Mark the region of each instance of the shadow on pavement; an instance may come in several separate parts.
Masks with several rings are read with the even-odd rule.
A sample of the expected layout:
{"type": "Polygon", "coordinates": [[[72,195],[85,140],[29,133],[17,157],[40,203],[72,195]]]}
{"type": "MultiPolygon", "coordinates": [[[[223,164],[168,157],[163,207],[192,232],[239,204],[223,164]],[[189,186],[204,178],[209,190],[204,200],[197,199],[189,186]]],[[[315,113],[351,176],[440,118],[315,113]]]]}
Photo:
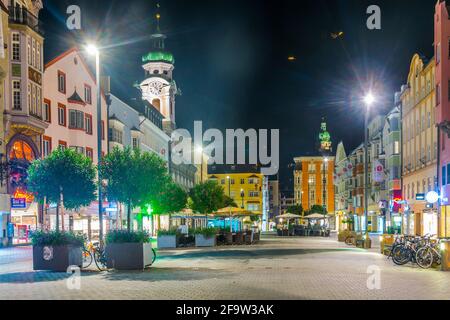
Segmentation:
{"type": "Polygon", "coordinates": [[[279,258],[285,256],[298,255],[315,254],[335,252],[347,252],[351,251],[356,252],[360,252],[365,250],[353,248],[349,249],[345,248],[327,249],[302,249],[291,248],[287,249],[267,249],[247,250],[233,249],[209,251],[180,252],[178,251],[164,252],[159,254],[158,259],[180,259],[213,258],[219,259],[238,258],[264,259],[279,258]]]}
{"type": "Polygon", "coordinates": [[[142,272],[125,271],[121,272],[109,272],[104,274],[103,278],[107,280],[118,281],[128,280],[129,281],[144,281],[148,282],[171,281],[185,281],[202,280],[218,278],[223,279],[227,277],[227,273],[221,271],[204,268],[163,268],[153,267],[142,272]]]}

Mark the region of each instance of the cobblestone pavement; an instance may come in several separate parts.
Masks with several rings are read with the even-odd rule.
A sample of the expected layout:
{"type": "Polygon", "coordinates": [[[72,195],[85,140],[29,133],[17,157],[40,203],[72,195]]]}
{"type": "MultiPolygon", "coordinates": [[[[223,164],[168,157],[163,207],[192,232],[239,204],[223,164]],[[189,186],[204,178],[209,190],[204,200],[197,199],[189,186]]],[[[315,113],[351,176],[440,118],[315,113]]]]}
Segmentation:
{"type": "Polygon", "coordinates": [[[77,290],[69,290],[67,284],[69,275],[62,273],[32,272],[31,247],[21,247],[10,249],[0,249],[0,299],[84,299],[88,300],[103,299],[187,299],[191,300],[216,299],[267,299],[271,300],[284,299],[450,299],[450,274],[434,270],[423,270],[414,266],[396,266],[374,250],[366,251],[354,248],[350,248],[331,239],[300,238],[292,239],[281,239],[273,237],[264,237],[260,244],[250,247],[235,247],[212,249],[186,249],[170,251],[160,251],[155,266],[144,272],[102,272],[88,271],[81,274],[81,288],[77,290]],[[369,290],[367,284],[369,278],[368,270],[380,270],[380,289],[369,290]]]}

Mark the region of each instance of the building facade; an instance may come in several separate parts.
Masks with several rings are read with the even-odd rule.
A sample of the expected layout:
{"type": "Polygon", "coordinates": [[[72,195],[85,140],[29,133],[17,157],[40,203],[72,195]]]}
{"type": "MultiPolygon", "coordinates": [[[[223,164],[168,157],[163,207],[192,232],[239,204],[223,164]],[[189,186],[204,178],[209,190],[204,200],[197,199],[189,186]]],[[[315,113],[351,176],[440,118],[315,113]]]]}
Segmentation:
{"type": "Polygon", "coordinates": [[[401,233],[402,219],[400,212],[402,198],[401,167],[401,108],[399,94],[396,94],[396,107],[388,113],[385,119],[385,123],[383,131],[383,147],[385,151],[385,160],[386,186],[388,206],[385,212],[386,231],[393,233],[397,232],[399,234],[401,233]]]}
{"type": "MultiPolygon", "coordinates": [[[[41,0],[11,0],[2,2],[2,8],[8,7],[8,24],[4,23],[5,15],[2,11],[3,40],[6,45],[2,50],[7,50],[1,58],[8,60],[7,70],[3,76],[4,82],[2,99],[4,99],[3,123],[5,152],[4,161],[8,162],[8,180],[6,184],[8,196],[2,201],[8,201],[9,196],[15,202],[10,211],[2,215],[2,221],[6,221],[8,243],[15,243],[28,242],[30,232],[34,231],[42,222],[42,207],[35,202],[33,196],[27,191],[26,182],[26,171],[30,162],[41,157],[42,137],[48,125],[43,119],[42,107],[43,97],[43,49],[44,39],[40,21],[38,17],[43,5],[41,0]]],[[[5,235],[5,228],[2,230],[1,236],[5,235]]],[[[4,228],[6,223],[2,222],[4,228]]]]}
{"type": "Polygon", "coordinates": [[[261,226],[263,226],[264,220],[268,221],[269,203],[268,199],[269,189],[268,178],[260,173],[259,169],[253,166],[245,165],[228,166],[224,165],[211,165],[208,169],[208,173],[209,180],[217,181],[217,182],[224,190],[225,194],[232,198],[237,205],[242,208],[261,216],[261,226]]]}
{"type": "Polygon", "coordinates": [[[340,142],[337,147],[336,152],[334,180],[335,188],[335,202],[336,230],[340,231],[344,230],[348,227],[346,223],[348,217],[353,217],[353,213],[350,212],[350,206],[353,201],[352,196],[352,187],[353,165],[347,156],[343,142],[340,142]]]}
{"type": "Polygon", "coordinates": [[[275,179],[270,179],[270,177],[268,183],[269,187],[268,189],[269,191],[269,221],[274,221],[277,216],[281,215],[281,198],[279,181],[278,177],[275,179]]]}
{"type": "MultiPolygon", "coordinates": [[[[403,162],[403,197],[405,201],[403,208],[403,233],[413,235],[437,234],[438,222],[437,210],[436,206],[430,207],[423,199],[423,195],[434,190],[437,183],[437,129],[435,125],[435,107],[436,103],[435,88],[439,91],[444,90],[435,86],[435,59],[428,60],[416,53],[412,59],[407,84],[403,86],[400,98],[402,106],[402,150],[403,162]]],[[[441,98],[441,92],[437,95],[441,98]]]]}
{"type": "MultiPolygon", "coordinates": [[[[98,129],[97,102],[97,84],[94,76],[88,67],[81,52],[74,48],[63,53],[49,62],[45,65],[42,118],[48,125],[42,138],[42,157],[46,157],[53,151],[59,148],[68,148],[73,149],[91,159],[94,164],[98,164],[98,143],[97,138],[100,133],[102,137],[101,153],[106,155],[108,148],[108,144],[106,132],[106,126],[108,117],[106,99],[103,93],[101,99],[101,127],[98,129]]],[[[98,208],[98,202],[94,202],[91,206],[74,211],[64,210],[64,215],[61,216],[61,230],[71,230],[88,234],[90,239],[97,236],[99,231],[98,208]]],[[[56,227],[56,207],[49,203],[49,207],[45,212],[45,224],[52,229],[56,227]]],[[[108,229],[111,222],[110,216],[106,215],[104,221],[104,230],[108,229]]],[[[109,203],[103,203],[105,208],[109,207],[109,203]]]]}
{"type": "Polygon", "coordinates": [[[436,64],[436,120],[439,130],[438,173],[437,171],[439,187],[437,190],[440,194],[439,223],[438,235],[442,237],[450,237],[450,204],[449,200],[450,196],[450,45],[448,40],[450,37],[450,9],[446,1],[441,0],[436,3],[434,21],[434,40],[436,64]]]}
{"type": "Polygon", "coordinates": [[[335,211],[335,191],[333,179],[334,177],[334,157],[299,157],[294,159],[296,165],[294,172],[294,196],[296,204],[301,204],[304,210],[310,210],[315,205],[323,206],[328,212],[330,214],[334,215],[335,211]]]}

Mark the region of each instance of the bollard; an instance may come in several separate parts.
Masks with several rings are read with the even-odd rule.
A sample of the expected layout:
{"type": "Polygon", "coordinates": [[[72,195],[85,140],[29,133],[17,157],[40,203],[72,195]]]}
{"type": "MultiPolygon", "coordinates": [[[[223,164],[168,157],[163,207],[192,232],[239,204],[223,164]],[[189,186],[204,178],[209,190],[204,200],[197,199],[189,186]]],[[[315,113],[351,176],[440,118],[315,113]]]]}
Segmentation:
{"type": "Polygon", "coordinates": [[[441,269],[443,271],[450,271],[450,239],[446,239],[441,241],[441,256],[442,254],[441,269]]]}

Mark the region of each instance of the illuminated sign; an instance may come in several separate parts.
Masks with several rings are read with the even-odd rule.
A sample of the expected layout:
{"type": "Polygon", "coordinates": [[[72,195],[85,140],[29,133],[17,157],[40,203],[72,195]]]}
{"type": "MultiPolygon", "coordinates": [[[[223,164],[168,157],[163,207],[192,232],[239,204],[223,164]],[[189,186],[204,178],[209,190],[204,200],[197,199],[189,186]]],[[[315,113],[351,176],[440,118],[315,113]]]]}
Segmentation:
{"type": "Polygon", "coordinates": [[[33,194],[20,189],[17,189],[14,194],[13,197],[14,198],[21,198],[26,199],[27,204],[28,203],[32,203],[34,200],[34,196],[33,194]]]}
{"type": "Polygon", "coordinates": [[[14,209],[26,209],[27,205],[26,199],[24,198],[11,198],[11,208],[14,209]]]}
{"type": "Polygon", "coordinates": [[[426,201],[431,204],[437,203],[439,199],[439,195],[438,193],[434,191],[431,191],[427,193],[426,197],[426,201]]]}
{"type": "Polygon", "coordinates": [[[427,196],[423,193],[418,193],[420,194],[416,194],[416,200],[419,201],[425,201],[426,197],[427,196]]]}

